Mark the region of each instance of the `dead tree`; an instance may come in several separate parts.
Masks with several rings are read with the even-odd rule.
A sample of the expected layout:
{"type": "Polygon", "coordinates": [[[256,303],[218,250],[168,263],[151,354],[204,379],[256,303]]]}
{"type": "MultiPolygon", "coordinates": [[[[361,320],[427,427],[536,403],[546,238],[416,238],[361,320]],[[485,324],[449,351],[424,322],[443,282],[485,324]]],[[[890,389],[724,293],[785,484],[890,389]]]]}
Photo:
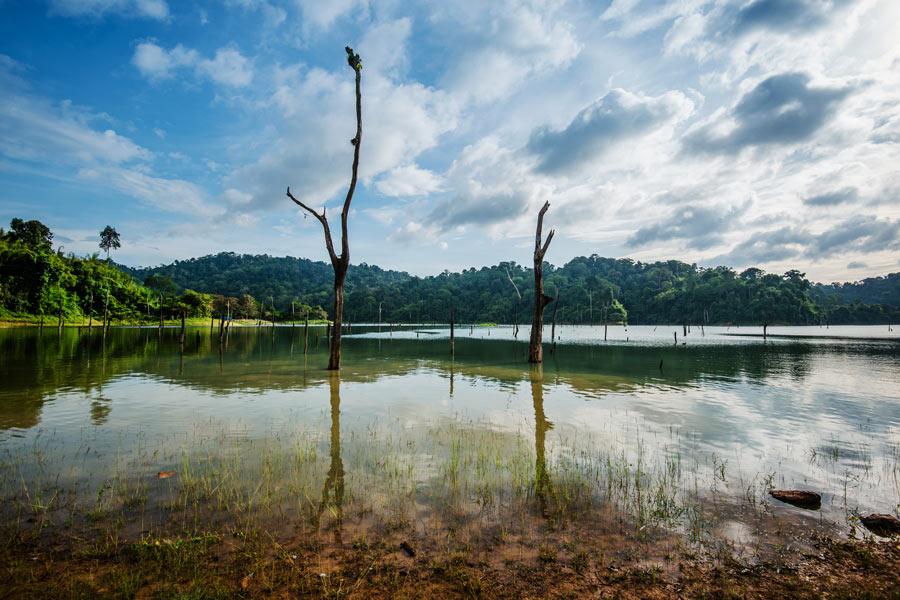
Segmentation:
{"type": "Polygon", "coordinates": [[[555,232],[554,230],[550,230],[542,246],[542,226],[543,218],[550,205],[547,200],[539,212],[536,229],[536,236],[534,256],[535,295],[534,312],[532,323],[528,359],[532,363],[542,363],[542,340],[543,310],[553,299],[549,296],[545,295],[543,291],[542,271],[543,259],[555,232]]]}
{"type": "Polygon", "coordinates": [[[323,227],[325,243],[334,271],[334,293],[333,328],[328,365],[328,370],[336,370],[340,368],[344,285],[349,262],[349,246],[347,222],[351,201],[356,187],[362,130],[360,81],[362,65],[359,54],[355,54],[350,47],[345,47],[348,63],[355,73],[356,109],[357,128],[355,137],[350,140],[354,148],[354,154],[350,185],[346,195],[341,214],[341,255],[336,254],[324,207],[321,214],[294,197],[288,186],[286,194],[292,201],[317,219],[323,227]]]}
{"type": "Polygon", "coordinates": [[[514,338],[517,338],[518,330],[518,324],[517,313],[518,307],[521,301],[521,294],[518,289],[515,283],[510,274],[508,267],[507,266],[506,271],[507,275],[510,282],[512,284],[517,295],[517,299],[516,303],[514,307],[514,338]]]}

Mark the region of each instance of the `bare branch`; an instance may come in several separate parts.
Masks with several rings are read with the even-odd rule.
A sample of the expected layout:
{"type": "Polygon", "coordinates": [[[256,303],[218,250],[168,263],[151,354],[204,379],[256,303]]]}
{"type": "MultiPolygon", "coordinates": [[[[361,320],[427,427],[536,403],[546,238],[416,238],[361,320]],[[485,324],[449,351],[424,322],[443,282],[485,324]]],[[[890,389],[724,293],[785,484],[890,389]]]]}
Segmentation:
{"type": "Polygon", "coordinates": [[[305,210],[310,214],[317,218],[323,227],[326,247],[333,265],[338,259],[334,251],[331,233],[327,220],[325,216],[325,211],[324,207],[321,215],[305,204],[294,197],[288,186],[286,194],[293,202],[305,210]]]}
{"type": "Polygon", "coordinates": [[[552,239],[555,233],[555,230],[550,230],[550,231],[541,250],[541,257],[543,260],[543,257],[546,253],[552,239]]]}
{"type": "Polygon", "coordinates": [[[507,266],[506,271],[507,275],[510,282],[513,286],[515,290],[519,300],[521,300],[521,295],[514,281],[512,279],[508,268],[507,266]]]}

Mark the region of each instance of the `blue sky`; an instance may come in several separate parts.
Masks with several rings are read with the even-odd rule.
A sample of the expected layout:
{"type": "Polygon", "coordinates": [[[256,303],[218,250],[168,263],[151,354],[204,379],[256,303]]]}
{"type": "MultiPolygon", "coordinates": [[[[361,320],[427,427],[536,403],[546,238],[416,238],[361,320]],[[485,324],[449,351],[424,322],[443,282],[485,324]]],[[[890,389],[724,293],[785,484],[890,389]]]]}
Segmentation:
{"type": "Polygon", "coordinates": [[[269,0],[0,0],[0,221],[35,217],[49,226],[66,252],[97,252],[98,232],[109,223],[123,239],[115,260],[137,267],[227,250],[326,259],[321,227],[285,198],[285,188],[337,218],[349,178],[354,128],[352,75],[343,47],[350,44],[363,58],[363,135],[359,186],[350,218],[351,260],[425,275],[514,260],[530,265],[536,213],[546,199],[552,204],[544,225],[558,230],[546,259],[559,266],[577,255],[595,254],[648,261],[674,258],[703,265],[758,266],[775,273],[798,267],[817,281],[853,280],[899,270],[900,242],[900,3],[895,0],[672,0],[442,2],[269,0]]]}

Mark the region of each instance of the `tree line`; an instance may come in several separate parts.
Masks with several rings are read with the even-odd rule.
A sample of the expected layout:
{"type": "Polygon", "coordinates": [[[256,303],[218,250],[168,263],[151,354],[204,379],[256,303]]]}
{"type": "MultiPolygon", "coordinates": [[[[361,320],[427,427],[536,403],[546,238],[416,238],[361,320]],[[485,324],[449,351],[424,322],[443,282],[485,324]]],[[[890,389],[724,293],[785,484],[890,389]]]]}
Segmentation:
{"type": "MultiPolygon", "coordinates": [[[[8,232],[0,228],[0,319],[57,318],[61,309],[65,321],[102,317],[106,290],[110,289],[109,316],[115,321],[156,321],[161,310],[168,319],[184,313],[190,318],[228,315],[237,318],[290,321],[292,301],[295,320],[302,320],[307,312],[312,320],[331,317],[322,307],[332,303],[334,279],[331,265],[300,258],[221,253],[150,268],[128,268],[95,255],[83,257],[52,250],[52,232],[39,222],[14,219],[8,232]]],[[[557,321],[569,323],[596,323],[669,324],[673,323],[758,324],[765,320],[788,324],[887,324],[900,322],[898,305],[864,300],[900,296],[900,272],[851,284],[813,284],[798,270],[775,275],[753,267],[739,272],[727,267],[703,268],[676,260],[648,262],[592,256],[575,258],[560,267],[543,263],[544,293],[560,298],[557,321]]],[[[421,277],[362,263],[348,267],[344,305],[346,319],[355,322],[445,322],[452,307],[458,322],[525,323],[533,311],[534,298],[524,293],[520,302],[512,282],[521,290],[530,289],[534,269],[512,262],[421,277]]],[[[544,316],[549,319],[552,303],[544,316]]]]}
{"type": "MultiPolygon", "coordinates": [[[[16,218],[11,221],[9,231],[0,228],[0,319],[37,321],[52,320],[64,322],[99,322],[106,314],[109,320],[121,322],[155,322],[160,318],[229,316],[236,318],[269,320],[290,318],[290,310],[272,310],[273,298],[261,295],[255,298],[245,293],[228,296],[222,294],[199,292],[182,285],[177,286],[166,275],[152,274],[136,279],[128,269],[123,269],[108,258],[110,250],[120,247],[118,232],[108,226],[100,233],[99,247],[107,253],[107,260],[100,259],[98,253],[85,257],[52,249],[53,232],[39,221],[16,218]]],[[[320,306],[310,306],[294,298],[294,317],[299,320],[308,316],[313,321],[327,318],[320,306]]]]}
{"type": "MultiPolygon", "coordinates": [[[[597,323],[670,324],[683,322],[713,324],[759,324],[765,319],[784,324],[886,324],[900,322],[900,309],[889,304],[863,304],[857,295],[846,301],[834,294],[822,296],[820,284],[812,284],[801,271],[792,270],[782,274],[767,273],[755,267],[738,272],[728,267],[705,268],[675,260],[648,262],[592,256],[574,258],[560,268],[544,262],[544,291],[548,296],[560,298],[557,320],[568,323],[597,323]]],[[[380,313],[382,322],[446,322],[451,306],[458,321],[509,323],[525,321],[533,310],[533,299],[524,293],[520,302],[510,278],[521,291],[530,288],[534,270],[510,261],[495,265],[420,277],[363,263],[349,267],[343,310],[352,322],[378,322],[380,313]]],[[[328,305],[333,291],[333,275],[329,264],[298,258],[225,252],[151,268],[128,269],[139,280],[155,274],[169,278],[179,290],[188,285],[195,289],[235,296],[243,294],[258,298],[272,296],[279,312],[295,298],[309,305],[328,305]]],[[[886,277],[900,290],[900,274],[886,277]]]]}

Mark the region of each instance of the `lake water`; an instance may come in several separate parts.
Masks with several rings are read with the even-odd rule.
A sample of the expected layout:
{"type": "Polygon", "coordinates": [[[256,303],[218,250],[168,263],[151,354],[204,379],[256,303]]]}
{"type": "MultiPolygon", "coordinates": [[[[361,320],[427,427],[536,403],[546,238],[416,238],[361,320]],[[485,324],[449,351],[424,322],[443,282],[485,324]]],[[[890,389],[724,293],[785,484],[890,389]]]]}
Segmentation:
{"type": "MultiPolygon", "coordinates": [[[[22,328],[0,329],[0,487],[7,520],[48,505],[72,519],[79,509],[136,507],[158,517],[188,492],[226,507],[231,497],[248,507],[262,497],[280,510],[336,515],[356,506],[362,515],[402,510],[407,522],[418,523],[457,490],[460,510],[496,515],[516,501],[545,503],[547,491],[585,512],[613,504],[634,519],[689,531],[700,513],[689,509],[711,502],[822,522],[849,532],[855,515],[900,511],[900,334],[885,327],[770,327],[765,341],[760,327],[693,328],[685,337],[683,327],[558,326],[555,349],[545,328],[545,363],[538,368],[526,362],[528,328],[492,327],[456,326],[455,357],[449,356],[449,330],[443,326],[355,326],[344,337],[341,375],[328,373],[324,328],[310,328],[306,354],[303,327],[234,327],[223,345],[209,328],[189,328],[182,348],[175,328],[112,328],[104,341],[99,331],[22,328]],[[815,514],[770,500],[765,493],[771,488],[808,489],[823,493],[823,508],[815,514]],[[159,472],[175,472],[182,489],[158,480],[159,472]]],[[[739,538],[734,523],[721,516],[717,528],[739,538]]]]}

